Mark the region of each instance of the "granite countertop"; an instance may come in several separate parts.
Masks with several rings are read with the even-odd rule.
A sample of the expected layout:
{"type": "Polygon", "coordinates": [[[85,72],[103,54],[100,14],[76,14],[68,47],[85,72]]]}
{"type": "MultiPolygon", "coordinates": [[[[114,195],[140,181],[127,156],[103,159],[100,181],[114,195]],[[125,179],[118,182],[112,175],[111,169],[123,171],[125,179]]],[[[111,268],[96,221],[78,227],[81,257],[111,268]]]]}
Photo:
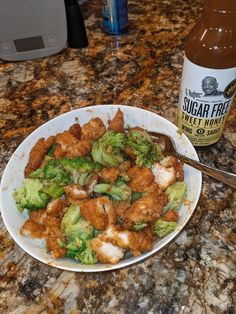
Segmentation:
{"type": "MultiPolygon", "coordinates": [[[[88,32],[89,44],[88,48],[79,50],[65,49],[60,54],[41,59],[15,63],[0,62],[0,152],[1,160],[0,169],[2,173],[12,153],[27,135],[44,122],[67,111],[89,105],[114,103],[140,107],[157,113],[175,123],[183,58],[183,49],[186,36],[201,12],[202,1],[198,0],[155,0],[137,1],[129,0],[129,33],[119,37],[109,36],[101,30],[101,9],[102,1],[84,1],[81,6],[88,32]]],[[[183,313],[235,313],[234,305],[236,301],[235,289],[236,263],[235,247],[236,243],[235,215],[236,207],[235,190],[204,175],[201,197],[194,214],[184,230],[175,240],[164,249],[143,262],[124,269],[102,273],[76,273],[64,271],[47,266],[30,257],[14,242],[0,220],[0,313],[27,313],[158,313],[162,314],[183,313]]],[[[207,164],[236,173],[236,136],[235,132],[236,110],[234,105],[229,118],[223,136],[219,142],[206,151],[198,151],[200,159],[207,164]]]]}

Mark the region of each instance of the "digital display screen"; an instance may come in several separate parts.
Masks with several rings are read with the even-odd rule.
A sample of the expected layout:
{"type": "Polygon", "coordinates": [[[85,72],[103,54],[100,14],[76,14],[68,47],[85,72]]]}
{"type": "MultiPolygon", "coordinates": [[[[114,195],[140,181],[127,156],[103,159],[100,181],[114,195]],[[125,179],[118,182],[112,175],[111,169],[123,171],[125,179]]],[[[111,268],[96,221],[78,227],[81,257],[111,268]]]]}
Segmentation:
{"type": "Polygon", "coordinates": [[[14,40],[14,42],[17,52],[23,52],[33,50],[41,49],[45,48],[44,41],[43,43],[43,38],[40,36],[35,36],[37,37],[33,37],[27,38],[14,40]]]}

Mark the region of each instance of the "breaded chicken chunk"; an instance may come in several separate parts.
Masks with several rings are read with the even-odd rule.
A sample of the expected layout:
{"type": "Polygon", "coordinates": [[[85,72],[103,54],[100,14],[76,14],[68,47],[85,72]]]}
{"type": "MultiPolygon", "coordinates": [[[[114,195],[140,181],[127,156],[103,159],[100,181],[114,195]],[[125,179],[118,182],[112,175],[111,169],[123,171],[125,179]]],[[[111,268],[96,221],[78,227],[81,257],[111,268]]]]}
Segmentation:
{"type": "Polygon", "coordinates": [[[26,220],[23,226],[22,226],[20,230],[20,234],[23,236],[26,236],[35,238],[40,239],[44,237],[45,237],[45,226],[34,221],[34,220],[29,219],[27,220],[26,220]]]}
{"type": "Polygon", "coordinates": [[[74,157],[86,156],[90,153],[92,145],[90,141],[86,140],[79,140],[71,133],[67,131],[62,132],[64,133],[59,133],[56,137],[54,142],[60,146],[57,146],[54,152],[54,156],[57,158],[60,158],[65,156],[73,158],[74,157]]]}
{"type": "Polygon", "coordinates": [[[94,141],[98,139],[103,136],[103,135],[106,131],[106,128],[104,124],[100,118],[96,118],[92,119],[87,123],[82,126],[81,133],[81,139],[89,140],[90,141],[94,141]]]}
{"type": "Polygon", "coordinates": [[[81,203],[80,206],[80,213],[85,219],[89,220],[94,227],[98,230],[105,230],[108,225],[111,224],[115,223],[116,219],[116,215],[112,202],[105,196],[94,199],[90,199],[81,203]]]}
{"type": "Polygon", "coordinates": [[[147,191],[149,186],[154,182],[155,177],[151,170],[150,169],[145,167],[143,168],[142,168],[138,166],[133,166],[135,167],[130,168],[127,173],[131,180],[129,183],[129,187],[130,187],[132,191],[138,192],[142,192],[147,191]]]}
{"type": "Polygon", "coordinates": [[[25,169],[24,172],[25,177],[27,178],[29,175],[31,173],[41,166],[41,164],[50,147],[53,145],[54,141],[54,136],[50,136],[49,138],[45,140],[45,138],[40,138],[33,147],[30,152],[28,164],[27,164],[25,169]]]}
{"type": "Polygon", "coordinates": [[[143,222],[151,222],[159,218],[162,209],[166,204],[168,200],[166,194],[162,191],[150,193],[146,196],[144,196],[132,203],[132,204],[125,214],[125,223],[128,227],[132,227],[133,224],[143,222]]]}
{"type": "Polygon", "coordinates": [[[88,194],[86,190],[83,189],[80,185],[74,184],[69,184],[71,185],[64,186],[64,190],[66,194],[66,196],[69,202],[73,204],[79,204],[81,200],[88,198],[88,194]]]}
{"type": "Polygon", "coordinates": [[[146,233],[142,232],[137,232],[126,230],[122,230],[122,229],[118,227],[120,226],[110,225],[105,231],[100,234],[100,239],[107,242],[111,242],[112,244],[125,249],[130,249],[133,255],[136,256],[140,254],[144,251],[151,250],[152,248],[152,239],[149,238],[146,233]]]}
{"type": "Polygon", "coordinates": [[[100,173],[99,171],[99,175],[103,182],[110,183],[114,183],[118,177],[120,172],[118,168],[113,168],[115,167],[109,168],[104,167],[100,173]]]}
{"type": "Polygon", "coordinates": [[[65,248],[61,248],[59,244],[59,241],[65,241],[65,237],[61,229],[61,218],[59,218],[51,216],[47,216],[44,220],[44,222],[46,229],[46,239],[48,251],[51,253],[52,257],[56,259],[62,257],[64,257],[66,253],[66,249],[65,248]]]}
{"type": "Polygon", "coordinates": [[[115,210],[117,216],[120,221],[123,222],[125,218],[126,213],[128,209],[130,206],[130,202],[126,201],[120,201],[118,202],[113,202],[113,206],[115,210]]]}
{"type": "Polygon", "coordinates": [[[46,209],[42,209],[40,210],[34,210],[29,213],[29,219],[32,221],[41,225],[43,225],[44,218],[47,216],[46,211],[46,209]]]}
{"type": "Polygon", "coordinates": [[[98,183],[99,177],[97,173],[96,173],[94,174],[93,174],[91,178],[90,178],[88,183],[87,183],[85,187],[86,187],[86,190],[89,195],[91,195],[92,194],[94,190],[94,186],[98,183]]]}
{"type": "Polygon", "coordinates": [[[166,168],[173,167],[174,167],[176,176],[176,180],[179,181],[183,181],[184,179],[184,175],[183,162],[182,162],[178,159],[173,156],[167,156],[159,162],[160,164],[161,165],[166,168]]]}
{"type": "Polygon", "coordinates": [[[73,124],[69,129],[68,132],[69,132],[78,139],[81,139],[81,127],[79,123],[77,123],[73,124]]]}
{"type": "Polygon", "coordinates": [[[114,117],[109,123],[108,129],[114,130],[114,131],[123,133],[125,129],[124,126],[124,121],[123,112],[119,109],[118,109],[114,117]]]}
{"type": "Polygon", "coordinates": [[[155,177],[155,182],[160,186],[158,187],[162,190],[166,190],[165,189],[176,181],[176,174],[175,169],[173,166],[169,167],[165,167],[161,165],[161,164],[157,162],[152,167],[152,171],[155,177]]]}
{"type": "Polygon", "coordinates": [[[125,252],[125,250],[117,246],[116,246],[109,242],[104,241],[100,239],[100,236],[97,236],[97,237],[91,240],[90,243],[92,249],[95,253],[98,260],[102,263],[108,263],[115,264],[119,262],[123,257],[125,252]]]}
{"type": "Polygon", "coordinates": [[[63,216],[67,208],[67,202],[63,199],[57,199],[50,201],[47,206],[46,210],[46,214],[50,216],[60,217],[64,217],[63,216]]]}

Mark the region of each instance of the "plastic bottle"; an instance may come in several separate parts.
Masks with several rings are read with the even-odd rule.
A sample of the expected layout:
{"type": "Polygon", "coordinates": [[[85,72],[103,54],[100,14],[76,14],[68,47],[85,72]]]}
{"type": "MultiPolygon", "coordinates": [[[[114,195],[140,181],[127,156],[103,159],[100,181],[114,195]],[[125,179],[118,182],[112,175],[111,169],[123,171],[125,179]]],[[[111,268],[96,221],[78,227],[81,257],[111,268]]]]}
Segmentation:
{"type": "Polygon", "coordinates": [[[205,0],[202,16],[190,33],[186,43],[181,85],[178,112],[178,125],[189,138],[194,146],[203,147],[216,143],[221,137],[225,123],[231,107],[236,89],[236,0],[205,0]]]}
{"type": "Polygon", "coordinates": [[[128,29],[128,1],[126,0],[104,0],[104,5],[102,9],[103,23],[103,28],[106,33],[113,35],[120,35],[126,33],[128,29]]]}

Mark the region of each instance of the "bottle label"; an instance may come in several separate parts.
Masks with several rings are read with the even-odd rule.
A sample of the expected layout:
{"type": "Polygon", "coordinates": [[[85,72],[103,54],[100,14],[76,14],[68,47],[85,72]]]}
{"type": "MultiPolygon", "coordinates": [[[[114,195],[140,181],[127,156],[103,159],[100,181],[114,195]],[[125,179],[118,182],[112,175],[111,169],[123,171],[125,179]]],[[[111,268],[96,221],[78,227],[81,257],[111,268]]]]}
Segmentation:
{"type": "Polygon", "coordinates": [[[128,13],[127,0],[104,0],[104,5],[102,10],[103,20],[103,26],[105,30],[105,31],[111,34],[120,34],[128,25],[128,13]]]}
{"type": "Polygon", "coordinates": [[[205,146],[210,145],[216,142],[220,139],[233,99],[236,89],[236,67],[227,69],[217,69],[205,68],[197,65],[188,60],[185,55],[183,68],[178,111],[178,126],[189,138],[193,145],[198,146],[205,146]]]}

